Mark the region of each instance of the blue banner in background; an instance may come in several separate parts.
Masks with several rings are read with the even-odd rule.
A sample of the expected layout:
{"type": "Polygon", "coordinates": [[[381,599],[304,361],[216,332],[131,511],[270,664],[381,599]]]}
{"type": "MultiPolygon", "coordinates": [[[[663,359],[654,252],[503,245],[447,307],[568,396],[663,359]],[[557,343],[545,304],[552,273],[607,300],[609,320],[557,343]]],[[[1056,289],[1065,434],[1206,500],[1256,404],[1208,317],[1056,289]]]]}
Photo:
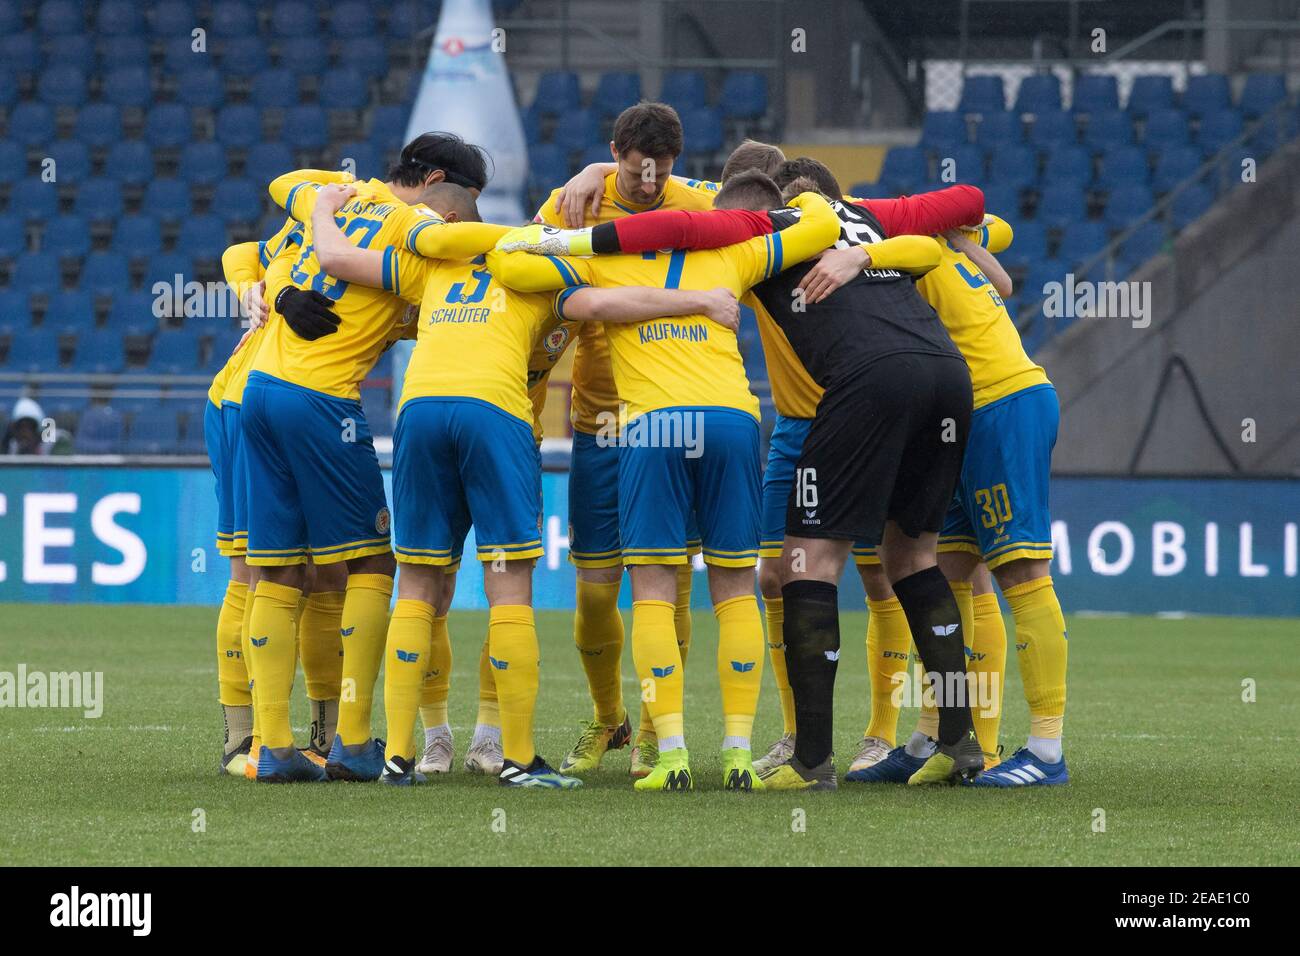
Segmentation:
{"type": "MultiPolygon", "coordinates": [[[[1059,478],[1053,482],[1054,577],[1066,611],[1149,613],[1170,612],[1300,617],[1300,583],[1297,579],[1297,524],[1300,520],[1300,482],[1279,480],[1059,478]]],[[[229,565],[214,549],[216,506],[211,473],[205,469],[55,466],[0,467],[0,601],[216,604],[222,599],[229,565]]],[[[545,551],[534,579],[537,607],[565,610],[573,606],[574,573],[567,559],[567,475],[547,472],[543,482],[545,513],[542,535],[545,551]]],[[[484,608],[480,565],[466,560],[457,585],[456,607],[484,608]]],[[[863,592],[855,572],[848,570],[840,592],[844,608],[863,608],[863,592]]],[[[709,607],[704,571],[699,571],[695,593],[698,606],[709,607]]]]}

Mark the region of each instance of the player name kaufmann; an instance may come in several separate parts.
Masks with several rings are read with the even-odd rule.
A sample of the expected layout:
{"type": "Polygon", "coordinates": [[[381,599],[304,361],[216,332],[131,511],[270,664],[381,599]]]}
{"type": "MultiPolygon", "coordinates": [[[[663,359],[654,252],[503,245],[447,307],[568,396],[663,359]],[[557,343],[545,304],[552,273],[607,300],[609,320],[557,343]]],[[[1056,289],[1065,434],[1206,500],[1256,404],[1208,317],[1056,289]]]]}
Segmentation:
{"type": "Polygon", "coordinates": [[[699,322],[690,324],[664,321],[654,321],[641,324],[638,328],[639,340],[642,345],[657,341],[670,340],[679,340],[691,342],[708,341],[708,328],[699,322]]]}
{"type": "Polygon", "coordinates": [[[650,411],[628,422],[626,405],[621,403],[618,412],[602,411],[596,415],[598,426],[596,441],[599,447],[619,447],[682,448],[686,458],[697,458],[703,455],[704,435],[704,420],[702,411],[675,409],[650,411]]]}

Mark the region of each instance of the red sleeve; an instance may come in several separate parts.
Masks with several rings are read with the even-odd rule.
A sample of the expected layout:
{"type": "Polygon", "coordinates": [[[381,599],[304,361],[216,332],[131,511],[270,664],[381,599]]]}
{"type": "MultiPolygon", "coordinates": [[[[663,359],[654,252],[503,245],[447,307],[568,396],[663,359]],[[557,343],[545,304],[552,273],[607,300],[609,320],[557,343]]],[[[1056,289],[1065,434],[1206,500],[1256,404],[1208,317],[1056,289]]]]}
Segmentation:
{"type": "Polygon", "coordinates": [[[857,203],[872,213],[880,222],[888,236],[905,235],[930,235],[963,226],[975,226],[981,222],[985,213],[983,192],[978,187],[963,184],[928,193],[891,199],[867,199],[857,203]]]}
{"type": "Polygon", "coordinates": [[[626,254],[665,249],[711,249],[735,244],[775,231],[767,213],[744,210],[714,210],[710,211],[661,210],[628,216],[615,221],[620,250],[626,254]]]}

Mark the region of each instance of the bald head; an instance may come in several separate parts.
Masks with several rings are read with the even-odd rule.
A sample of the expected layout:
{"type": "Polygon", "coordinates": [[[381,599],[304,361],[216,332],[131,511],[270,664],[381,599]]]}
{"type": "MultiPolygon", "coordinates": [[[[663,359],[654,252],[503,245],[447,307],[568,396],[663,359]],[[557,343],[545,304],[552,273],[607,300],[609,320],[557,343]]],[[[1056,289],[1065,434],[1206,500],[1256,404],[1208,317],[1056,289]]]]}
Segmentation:
{"type": "Polygon", "coordinates": [[[425,188],[421,196],[421,201],[445,220],[449,222],[482,222],[475,196],[467,188],[444,181],[430,184],[425,188]]]}

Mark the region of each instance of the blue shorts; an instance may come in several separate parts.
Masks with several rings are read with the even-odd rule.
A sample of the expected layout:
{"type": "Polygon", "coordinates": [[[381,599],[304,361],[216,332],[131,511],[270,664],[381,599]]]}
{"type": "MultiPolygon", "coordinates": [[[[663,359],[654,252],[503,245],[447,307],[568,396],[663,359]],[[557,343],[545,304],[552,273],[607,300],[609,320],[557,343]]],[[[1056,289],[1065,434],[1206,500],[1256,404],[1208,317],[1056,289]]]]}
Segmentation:
{"type": "MultiPolygon", "coordinates": [[[[785,533],[787,505],[796,469],[812,419],[788,417],[778,414],[769,442],[769,452],[762,482],[762,527],[760,555],[763,559],[776,559],[781,556],[785,533]]],[[[856,541],[853,546],[853,555],[856,564],[880,564],[877,552],[878,542],[856,541]]]]}
{"type": "Polygon", "coordinates": [[[248,537],[248,488],[247,461],[241,423],[241,407],[233,403],[223,403],[222,410],[223,427],[226,440],[226,450],[230,464],[230,491],[233,536],[232,553],[237,556],[246,556],[248,537]]]}
{"type": "MultiPolygon", "coordinates": [[[[568,486],[569,513],[569,557],[577,568],[617,567],[623,564],[619,520],[619,471],[620,449],[617,444],[599,441],[598,436],[574,430],[568,486]]],[[[698,553],[700,542],[693,511],[689,519],[686,543],[688,554],[698,553]]]]}
{"type": "Polygon", "coordinates": [[[1050,465],[1059,423],[1059,406],[1056,391],[1049,383],[1022,390],[974,411],[959,485],[940,537],[940,552],[966,552],[980,556],[991,569],[1020,558],[1051,560],[1052,551],[1049,503],[1050,465]]]}
{"type": "Polygon", "coordinates": [[[622,554],[624,564],[684,564],[688,559],[692,515],[696,515],[705,563],[730,567],[751,567],[757,563],[760,534],[760,436],[758,422],[748,412],[718,407],[680,407],[657,410],[629,422],[619,440],[624,444],[619,457],[618,493],[622,554]],[[672,433],[688,440],[665,443],[655,439],[672,433]],[[638,422],[646,426],[638,433],[638,422]]]}
{"type": "Polygon", "coordinates": [[[393,495],[395,516],[394,549],[399,562],[454,567],[460,560],[466,535],[473,525],[479,561],[541,557],[541,457],[530,425],[489,403],[470,398],[424,397],[408,400],[401,409],[394,434],[393,495]]]}
{"type": "Polygon", "coordinates": [[[218,518],[216,546],[219,553],[227,557],[235,555],[234,542],[233,486],[231,470],[232,464],[227,445],[222,409],[207,400],[204,412],[204,440],[214,476],[214,488],[218,505],[218,518]]]}
{"type": "Polygon", "coordinates": [[[248,484],[248,562],[253,565],[292,565],[311,560],[319,565],[389,552],[390,515],[372,436],[359,401],[339,398],[296,385],[256,371],[250,374],[240,413],[248,484]]]}

